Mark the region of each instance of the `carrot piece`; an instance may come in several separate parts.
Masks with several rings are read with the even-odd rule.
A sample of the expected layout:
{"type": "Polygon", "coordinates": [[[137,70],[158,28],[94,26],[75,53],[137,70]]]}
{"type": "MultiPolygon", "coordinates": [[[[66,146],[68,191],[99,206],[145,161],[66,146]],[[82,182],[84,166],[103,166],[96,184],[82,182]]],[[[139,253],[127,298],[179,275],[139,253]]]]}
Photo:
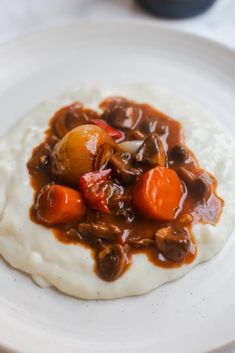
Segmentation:
{"type": "Polygon", "coordinates": [[[35,207],[37,219],[49,225],[62,224],[72,222],[81,219],[85,214],[85,205],[81,193],[71,188],[59,185],[52,185],[48,185],[41,189],[36,201],[35,207]]]}
{"type": "Polygon", "coordinates": [[[120,131],[116,129],[115,129],[111,126],[105,121],[101,119],[92,119],[91,122],[96,125],[105,130],[109,135],[115,139],[119,139],[119,138],[123,137],[123,133],[120,131]]]}
{"type": "Polygon", "coordinates": [[[155,220],[168,221],[174,219],[184,192],[183,186],[179,178],[174,170],[164,167],[155,167],[144,174],[138,181],[134,189],[133,198],[133,203],[135,207],[140,213],[149,217],[155,220]]]}

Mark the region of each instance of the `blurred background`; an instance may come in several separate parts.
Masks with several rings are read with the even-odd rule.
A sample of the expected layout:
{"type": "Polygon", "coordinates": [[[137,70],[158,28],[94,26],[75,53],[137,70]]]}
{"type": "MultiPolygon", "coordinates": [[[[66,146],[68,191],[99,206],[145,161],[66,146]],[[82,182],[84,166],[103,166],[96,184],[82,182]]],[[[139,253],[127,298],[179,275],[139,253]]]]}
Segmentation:
{"type": "MultiPolygon", "coordinates": [[[[107,20],[111,21],[120,19],[131,20],[151,20],[170,27],[200,34],[216,40],[235,48],[235,0],[216,0],[209,10],[202,14],[193,18],[181,19],[163,19],[148,12],[134,0],[0,0],[0,44],[19,37],[26,34],[50,27],[55,26],[62,25],[78,21],[107,20]]],[[[159,0],[148,0],[153,3],[159,0]]],[[[198,0],[185,0],[197,2],[198,0]]],[[[172,2],[172,0],[161,0],[172,2]]]]}

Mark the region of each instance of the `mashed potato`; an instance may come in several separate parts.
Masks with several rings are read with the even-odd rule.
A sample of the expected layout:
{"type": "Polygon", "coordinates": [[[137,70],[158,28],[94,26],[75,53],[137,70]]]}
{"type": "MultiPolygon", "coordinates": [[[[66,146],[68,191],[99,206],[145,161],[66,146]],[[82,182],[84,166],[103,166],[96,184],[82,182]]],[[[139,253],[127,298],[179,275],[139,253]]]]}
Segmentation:
{"type": "Polygon", "coordinates": [[[22,120],[0,141],[0,253],[12,266],[30,274],[36,283],[42,286],[52,285],[63,292],[83,299],[108,299],[141,294],[148,292],[164,283],[182,276],[197,264],[214,256],[223,246],[233,229],[235,222],[235,144],[228,132],[224,130],[211,114],[201,108],[186,102],[180,98],[162,88],[143,85],[103,88],[80,88],[65,95],[55,100],[44,103],[31,112],[22,120]],[[66,245],[58,241],[50,230],[32,222],[29,217],[29,209],[33,202],[33,190],[29,183],[29,177],[26,165],[34,147],[38,145],[44,139],[44,132],[48,125],[48,120],[58,108],[75,101],[82,101],[85,106],[95,109],[106,96],[121,95],[134,100],[148,103],[168,114],[182,123],[185,131],[186,143],[195,154],[201,166],[216,176],[218,183],[217,193],[226,201],[219,223],[215,226],[199,224],[192,227],[198,246],[198,252],[195,259],[191,264],[172,269],[166,269],[155,266],[142,254],[134,255],[130,269],[114,282],[106,282],[100,279],[93,271],[94,261],[89,250],[77,245],[66,245]]]}

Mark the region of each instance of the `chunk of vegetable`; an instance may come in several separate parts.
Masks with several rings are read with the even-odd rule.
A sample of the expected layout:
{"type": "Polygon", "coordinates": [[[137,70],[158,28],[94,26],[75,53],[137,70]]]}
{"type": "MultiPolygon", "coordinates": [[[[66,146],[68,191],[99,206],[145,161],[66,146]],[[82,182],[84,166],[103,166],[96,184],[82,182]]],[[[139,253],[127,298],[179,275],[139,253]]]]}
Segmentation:
{"type": "Polygon", "coordinates": [[[119,139],[123,137],[124,134],[120,131],[117,130],[112,127],[105,121],[101,119],[94,119],[90,121],[96,125],[105,130],[109,135],[115,139],[119,139]]]}
{"type": "Polygon", "coordinates": [[[54,184],[45,186],[40,192],[37,198],[35,206],[36,215],[38,220],[45,223],[49,225],[62,224],[76,221],[82,219],[85,214],[85,207],[83,199],[81,193],[73,189],[63,186],[54,184]]]}
{"type": "Polygon", "coordinates": [[[135,154],[143,143],[143,141],[141,140],[133,140],[129,141],[126,141],[119,144],[118,145],[120,149],[124,152],[127,152],[131,154],[135,154]]]}
{"type": "Polygon", "coordinates": [[[53,130],[57,137],[61,138],[66,135],[67,132],[73,128],[74,128],[79,125],[84,124],[88,121],[88,120],[87,116],[81,113],[82,111],[82,104],[78,102],[76,102],[72,104],[64,107],[55,113],[54,117],[53,118],[53,130]]]}
{"type": "Polygon", "coordinates": [[[136,155],[135,158],[137,162],[145,163],[149,164],[153,166],[166,166],[166,157],[162,141],[161,140],[156,133],[153,133],[148,136],[138,150],[136,155]]]}
{"type": "Polygon", "coordinates": [[[177,162],[182,163],[188,158],[188,153],[185,147],[181,145],[177,145],[173,147],[170,153],[170,155],[173,161],[177,162]]]}
{"type": "Polygon", "coordinates": [[[137,176],[140,174],[140,170],[132,166],[131,161],[132,163],[132,158],[130,153],[122,153],[118,152],[114,154],[113,154],[109,162],[112,166],[121,182],[126,185],[131,183],[136,180],[137,176]]]}
{"type": "Polygon", "coordinates": [[[174,229],[170,226],[169,226],[157,230],[155,237],[156,244],[159,250],[165,257],[174,262],[179,262],[183,261],[190,246],[190,240],[188,232],[186,228],[184,228],[176,230],[174,229]]]}
{"type": "Polygon", "coordinates": [[[78,127],[72,130],[61,139],[55,146],[51,154],[52,168],[52,173],[64,182],[73,185],[77,185],[79,178],[84,174],[93,170],[93,163],[99,147],[105,143],[113,144],[114,143],[112,139],[104,130],[97,126],[89,124],[86,124],[78,127]]]}
{"type": "Polygon", "coordinates": [[[113,98],[107,99],[100,105],[101,109],[105,110],[104,117],[108,122],[110,124],[116,128],[119,129],[134,130],[138,125],[142,118],[143,114],[142,109],[132,102],[120,97],[113,98]]]}
{"type": "Polygon", "coordinates": [[[184,192],[183,186],[179,178],[175,172],[171,169],[163,167],[155,167],[147,172],[142,176],[141,176],[134,189],[133,196],[133,203],[135,207],[140,213],[149,217],[153,219],[158,220],[166,221],[174,219],[177,211],[180,205],[180,202],[184,192]]]}
{"type": "Polygon", "coordinates": [[[109,281],[112,281],[120,277],[128,263],[128,257],[127,252],[128,250],[124,247],[118,244],[114,244],[116,245],[107,245],[103,246],[102,250],[98,252],[96,258],[98,271],[103,280],[109,281]]]}
{"type": "Polygon", "coordinates": [[[105,193],[101,186],[105,181],[107,181],[109,176],[111,172],[111,169],[106,170],[91,172],[84,174],[80,179],[80,189],[88,206],[94,209],[105,213],[109,213],[108,201],[106,197],[105,193]]]}
{"type": "Polygon", "coordinates": [[[183,167],[178,168],[178,173],[183,180],[186,184],[188,189],[192,194],[193,197],[198,200],[202,200],[206,201],[209,197],[211,193],[211,180],[209,175],[205,172],[204,172],[197,176],[187,169],[183,167]]]}
{"type": "Polygon", "coordinates": [[[94,165],[93,166],[95,170],[104,170],[107,165],[113,153],[113,148],[110,144],[106,143],[99,147],[97,154],[94,161],[94,165]]]}

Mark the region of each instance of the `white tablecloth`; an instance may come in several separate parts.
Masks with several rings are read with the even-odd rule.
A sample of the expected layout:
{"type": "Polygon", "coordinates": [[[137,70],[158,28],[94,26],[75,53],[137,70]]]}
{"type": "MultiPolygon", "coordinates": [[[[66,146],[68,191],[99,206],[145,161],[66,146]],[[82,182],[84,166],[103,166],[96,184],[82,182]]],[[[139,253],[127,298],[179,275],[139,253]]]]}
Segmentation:
{"type": "Polygon", "coordinates": [[[235,0],[217,0],[216,4],[206,13],[193,19],[181,20],[163,20],[152,16],[143,11],[133,0],[0,0],[0,44],[28,33],[52,26],[69,23],[76,21],[90,19],[118,19],[122,18],[127,19],[155,19],[156,22],[176,28],[180,28],[190,32],[198,33],[202,35],[216,40],[235,48],[235,0]]]}

